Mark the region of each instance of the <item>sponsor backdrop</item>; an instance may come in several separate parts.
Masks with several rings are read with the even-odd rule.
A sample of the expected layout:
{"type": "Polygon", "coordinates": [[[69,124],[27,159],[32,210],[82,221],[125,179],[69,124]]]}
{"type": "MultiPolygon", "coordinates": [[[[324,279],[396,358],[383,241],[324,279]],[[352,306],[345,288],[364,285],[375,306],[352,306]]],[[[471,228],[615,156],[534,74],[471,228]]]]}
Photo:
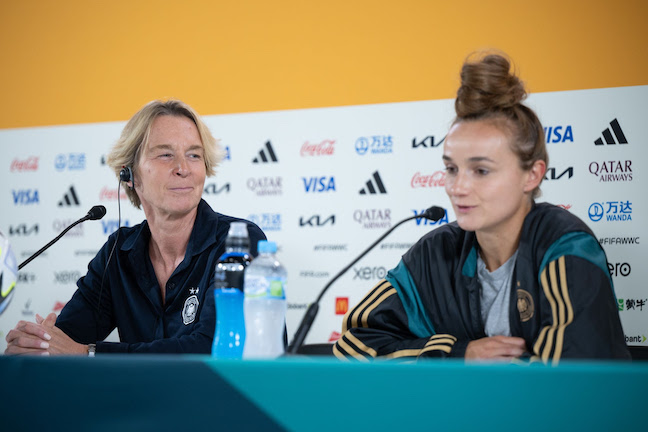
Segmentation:
{"type": "MultiPolygon", "coordinates": [[[[215,177],[207,179],[203,196],[216,211],[254,220],[279,247],[279,257],[289,271],[287,324],[291,338],[305,309],[329,279],[387,229],[404,218],[421,213],[425,208],[436,204],[448,210],[448,215],[437,223],[415,220],[403,225],[339,280],[325,296],[307,343],[332,341],[339,336],[342,315],[397,263],[401,255],[424,233],[455,218],[444,190],[445,176],[441,159],[443,140],[453,117],[453,100],[443,100],[257,113],[205,116],[206,122],[228,152],[215,177]]],[[[579,216],[592,228],[607,253],[619,309],[628,343],[647,346],[648,326],[648,269],[641,264],[648,251],[648,209],[646,205],[648,126],[644,118],[648,86],[625,87],[532,94],[527,103],[537,110],[545,128],[550,161],[541,199],[557,204],[579,216]]],[[[117,179],[104,164],[105,155],[116,140],[125,122],[0,130],[3,156],[0,168],[0,228],[8,235],[20,263],[96,204],[105,205],[109,213],[100,221],[88,221],[70,231],[61,241],[21,271],[11,304],[0,317],[0,332],[3,336],[20,319],[33,320],[35,313],[59,312],[74,291],[76,280],[85,273],[88,262],[119,224],[117,179]]],[[[121,191],[121,226],[131,226],[141,221],[144,213],[133,208],[121,191]]]]}
{"type": "MultiPolygon", "coordinates": [[[[196,108],[228,151],[228,158],[205,186],[204,197],[216,211],[255,220],[280,247],[279,256],[289,269],[288,326],[291,337],[307,305],[330,278],[389,227],[433,204],[448,208],[441,159],[442,143],[453,115],[452,102],[458,83],[458,71],[468,52],[494,46],[510,54],[533,95],[530,99],[546,127],[551,162],[542,198],[566,207],[591,225],[607,252],[621,316],[629,343],[648,344],[647,270],[639,262],[646,254],[646,122],[639,118],[646,110],[648,57],[644,56],[647,3],[641,0],[542,1],[542,7],[507,0],[440,2],[422,0],[302,2],[297,0],[228,2],[194,0],[190,2],[113,0],[108,2],[69,0],[62,2],[1,2],[0,16],[3,63],[0,80],[4,103],[0,107],[0,228],[8,235],[20,263],[96,204],[105,204],[109,213],[100,221],[89,221],[71,230],[62,240],[20,272],[13,299],[0,318],[0,351],[5,349],[4,335],[19,320],[62,309],[91,258],[119,224],[117,181],[102,162],[127,119],[148,100],[176,96],[196,108]]],[[[337,282],[326,296],[307,342],[335,340],[344,312],[361,298],[421,235],[455,218],[451,212],[436,224],[418,220],[402,226],[337,282]]],[[[144,215],[131,207],[122,193],[121,225],[135,225],[144,215]]]]}

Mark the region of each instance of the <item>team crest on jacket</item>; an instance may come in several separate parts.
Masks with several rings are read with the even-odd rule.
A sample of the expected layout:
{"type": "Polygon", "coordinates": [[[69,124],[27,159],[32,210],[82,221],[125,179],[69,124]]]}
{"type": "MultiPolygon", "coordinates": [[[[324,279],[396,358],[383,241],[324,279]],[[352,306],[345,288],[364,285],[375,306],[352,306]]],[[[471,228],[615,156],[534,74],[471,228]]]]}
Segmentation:
{"type": "Polygon", "coordinates": [[[198,299],[196,295],[192,295],[186,299],[182,312],[183,323],[186,325],[193,323],[195,320],[198,308],[199,303],[198,299]]]}
{"type": "Polygon", "coordinates": [[[517,289],[517,306],[520,316],[521,322],[527,322],[533,317],[534,313],[534,304],[532,296],[526,291],[522,289],[517,289]]]}

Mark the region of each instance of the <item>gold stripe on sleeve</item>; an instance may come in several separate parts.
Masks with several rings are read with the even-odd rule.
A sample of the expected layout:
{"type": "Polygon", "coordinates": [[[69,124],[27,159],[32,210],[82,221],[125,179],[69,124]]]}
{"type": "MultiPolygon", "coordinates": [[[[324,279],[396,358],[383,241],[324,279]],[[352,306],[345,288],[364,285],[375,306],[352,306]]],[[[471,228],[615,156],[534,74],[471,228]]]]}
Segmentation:
{"type": "Polygon", "coordinates": [[[377,356],[377,352],[372,348],[368,347],[361,341],[351,333],[346,333],[344,336],[352,343],[357,347],[371,356],[375,358],[377,356]]]}
{"type": "Polygon", "coordinates": [[[435,344],[433,345],[427,346],[422,350],[420,351],[419,355],[420,355],[426,352],[436,350],[442,351],[446,353],[450,353],[452,349],[451,346],[439,344],[435,344]]]}
{"type": "Polygon", "coordinates": [[[566,270],[565,257],[563,256],[558,259],[560,276],[560,282],[562,293],[562,297],[564,301],[567,312],[566,320],[563,323],[558,329],[556,340],[556,350],[555,350],[552,364],[556,365],[559,363],[564,342],[564,333],[567,326],[573,322],[573,308],[569,296],[566,270]]]}
{"type": "MultiPolygon", "coordinates": [[[[430,345],[437,344],[447,344],[452,345],[457,341],[446,337],[444,338],[431,339],[426,343],[426,347],[430,345]]],[[[446,336],[448,335],[443,335],[446,336]]]]}
{"type": "Polygon", "coordinates": [[[362,313],[361,319],[361,323],[362,327],[368,327],[367,321],[369,316],[374,309],[387,298],[397,293],[396,289],[389,285],[387,286],[392,287],[386,291],[369,307],[362,313]]]}
{"type": "Polygon", "coordinates": [[[381,358],[388,359],[390,359],[404,357],[410,356],[415,357],[420,353],[420,349],[403,349],[405,350],[401,350],[393,352],[381,358]]]}
{"type": "Polygon", "coordinates": [[[558,318],[558,309],[562,307],[561,300],[553,296],[557,291],[556,262],[552,261],[549,265],[549,280],[550,282],[547,288],[547,292],[551,291],[550,295],[552,295],[551,303],[552,305],[552,324],[547,333],[547,340],[543,349],[541,357],[544,363],[547,363],[552,350],[554,346],[555,334],[558,318]]]}
{"type": "Polygon", "coordinates": [[[432,336],[431,335],[430,340],[442,338],[449,338],[456,342],[457,340],[457,338],[451,335],[447,334],[436,334],[432,336]]]}
{"type": "Polygon", "coordinates": [[[333,353],[338,359],[349,362],[350,361],[347,357],[347,356],[340,352],[337,347],[337,344],[334,344],[333,347],[333,353]]]}
{"type": "Polygon", "coordinates": [[[349,345],[343,340],[344,335],[338,339],[337,345],[341,348],[351,356],[358,360],[366,362],[369,362],[369,359],[368,359],[361,354],[356,351],[349,345]]]}
{"type": "Polygon", "coordinates": [[[565,306],[560,291],[560,285],[558,280],[558,276],[556,272],[555,264],[552,268],[552,272],[550,273],[551,281],[552,292],[557,302],[558,308],[558,324],[561,325],[565,322],[565,306]]]}
{"type": "Polygon", "coordinates": [[[544,339],[549,328],[549,326],[544,326],[546,327],[543,327],[533,348],[533,353],[539,355],[539,351],[544,341],[544,339]]]}
{"type": "MultiPolygon", "coordinates": [[[[551,292],[547,278],[547,268],[545,268],[541,275],[541,283],[545,296],[550,304],[552,312],[553,322],[557,321],[556,320],[556,304],[551,293],[551,292]]],[[[549,351],[551,348],[551,334],[547,335],[552,326],[545,326],[542,330],[534,346],[534,353],[540,356],[540,350],[545,340],[545,336],[547,339],[543,352],[543,354],[549,344],[549,351]]],[[[542,355],[543,361],[547,361],[544,359],[544,355],[542,355]]],[[[549,266],[551,266],[552,262],[549,266]]],[[[547,356],[548,359],[548,353],[547,356]]]]}
{"type": "Polygon", "coordinates": [[[369,304],[386,289],[391,286],[386,280],[383,280],[374,287],[373,293],[367,296],[354,308],[351,320],[351,327],[358,327],[358,319],[360,315],[365,308],[369,304]]]}

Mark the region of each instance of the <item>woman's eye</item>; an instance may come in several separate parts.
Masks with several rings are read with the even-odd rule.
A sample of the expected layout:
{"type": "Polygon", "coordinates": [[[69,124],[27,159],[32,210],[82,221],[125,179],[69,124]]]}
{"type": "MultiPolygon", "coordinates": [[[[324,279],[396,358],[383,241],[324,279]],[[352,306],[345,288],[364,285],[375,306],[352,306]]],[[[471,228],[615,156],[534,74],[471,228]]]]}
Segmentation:
{"type": "Polygon", "coordinates": [[[445,169],[448,174],[452,174],[456,173],[456,167],[450,166],[446,166],[445,169]]]}

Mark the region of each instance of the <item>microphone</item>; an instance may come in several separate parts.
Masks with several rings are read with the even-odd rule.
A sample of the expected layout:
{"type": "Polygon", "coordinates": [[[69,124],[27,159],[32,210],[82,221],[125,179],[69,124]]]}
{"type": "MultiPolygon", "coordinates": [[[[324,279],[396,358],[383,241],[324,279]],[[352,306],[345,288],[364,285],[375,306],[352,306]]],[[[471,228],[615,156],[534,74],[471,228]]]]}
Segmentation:
{"type": "Polygon", "coordinates": [[[104,217],[106,213],[106,209],[103,205],[99,205],[91,208],[85,216],[67,227],[55,238],[38,251],[32,255],[27,259],[19,265],[18,270],[20,270],[26,265],[55,243],[65,234],[71,229],[77,225],[87,220],[98,220],[104,217]]]}
{"type": "Polygon", "coordinates": [[[319,303],[325,293],[331,285],[351,268],[356,263],[362,258],[395,229],[402,224],[413,219],[418,219],[423,218],[437,222],[441,218],[445,215],[445,210],[437,206],[433,206],[425,210],[422,214],[409,217],[402,220],[392,227],[380,237],[356,258],[332,278],[324,287],[315,301],[308,308],[295,334],[291,343],[287,349],[287,353],[296,354],[298,350],[302,345],[314,321],[319,309],[319,303]]]}
{"type": "MultiPolygon", "coordinates": [[[[98,220],[104,217],[106,213],[106,209],[103,205],[99,205],[91,208],[88,212],[85,220],[98,220]]],[[[84,220],[80,221],[81,222],[84,220]]]]}

